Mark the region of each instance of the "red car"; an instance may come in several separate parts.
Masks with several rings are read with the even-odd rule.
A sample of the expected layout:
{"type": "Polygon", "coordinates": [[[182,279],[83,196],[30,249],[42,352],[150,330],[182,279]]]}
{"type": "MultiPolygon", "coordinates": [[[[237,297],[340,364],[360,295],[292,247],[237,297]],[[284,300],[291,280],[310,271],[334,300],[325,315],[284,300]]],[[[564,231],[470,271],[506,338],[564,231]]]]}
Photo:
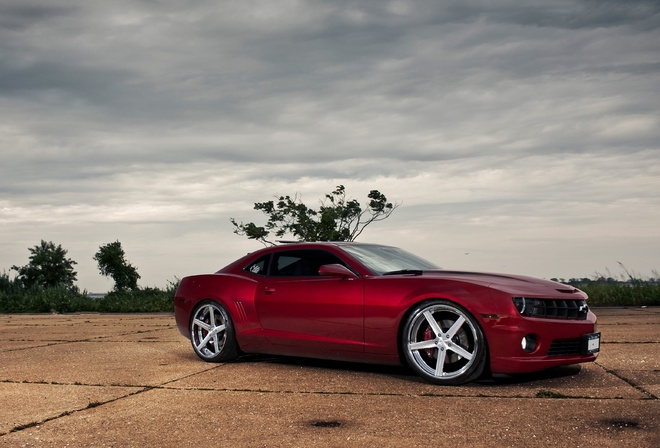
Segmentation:
{"type": "Polygon", "coordinates": [[[245,352],[391,364],[406,363],[419,375],[432,383],[454,385],[473,381],[485,373],[516,373],[537,371],[556,366],[595,361],[600,347],[600,334],[596,332],[596,316],[588,309],[585,292],[556,282],[521,276],[444,270],[410,253],[391,246],[342,242],[285,244],[262,249],[241,258],[215,273],[184,277],[175,295],[175,317],[180,332],[191,340],[194,351],[205,361],[215,362],[232,360],[245,352]]]}

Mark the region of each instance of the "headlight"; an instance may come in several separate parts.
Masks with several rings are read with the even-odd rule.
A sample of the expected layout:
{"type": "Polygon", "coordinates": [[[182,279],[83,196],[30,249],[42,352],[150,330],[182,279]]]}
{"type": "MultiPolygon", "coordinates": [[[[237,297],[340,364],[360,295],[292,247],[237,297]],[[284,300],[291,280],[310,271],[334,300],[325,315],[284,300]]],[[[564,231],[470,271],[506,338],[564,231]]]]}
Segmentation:
{"type": "Polygon", "coordinates": [[[521,315],[529,316],[543,314],[544,304],[542,300],[538,299],[534,299],[519,297],[514,297],[513,301],[516,308],[521,315]]]}

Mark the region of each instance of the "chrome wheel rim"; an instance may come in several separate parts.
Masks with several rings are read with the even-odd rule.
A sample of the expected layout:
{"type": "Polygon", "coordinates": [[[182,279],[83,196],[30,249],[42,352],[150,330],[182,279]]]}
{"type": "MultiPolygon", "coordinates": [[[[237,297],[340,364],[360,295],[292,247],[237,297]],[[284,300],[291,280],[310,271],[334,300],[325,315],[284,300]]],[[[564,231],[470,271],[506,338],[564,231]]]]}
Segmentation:
{"type": "Polygon", "coordinates": [[[227,338],[226,328],[227,320],[224,312],[218,305],[208,303],[202,306],[196,311],[191,324],[191,334],[193,345],[198,354],[205,358],[211,358],[217,356],[222,350],[225,345],[227,338]]]}
{"type": "Polygon", "coordinates": [[[423,371],[430,376],[440,379],[451,379],[461,376],[470,368],[477,358],[478,342],[478,335],[473,323],[461,310],[448,305],[435,304],[421,309],[411,318],[407,338],[406,349],[411,360],[423,371]]]}

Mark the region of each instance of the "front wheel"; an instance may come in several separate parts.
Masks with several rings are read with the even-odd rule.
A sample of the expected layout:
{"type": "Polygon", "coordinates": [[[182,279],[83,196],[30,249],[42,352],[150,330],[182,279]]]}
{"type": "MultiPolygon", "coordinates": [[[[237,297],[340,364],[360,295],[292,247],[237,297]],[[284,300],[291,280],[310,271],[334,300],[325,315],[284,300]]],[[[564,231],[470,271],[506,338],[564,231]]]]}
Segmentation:
{"type": "Polygon", "coordinates": [[[486,345],[482,330],[472,315],[459,305],[446,301],[437,300],[423,303],[412,310],[404,325],[402,336],[402,349],[406,360],[415,372],[432,383],[444,385],[457,385],[475,380],[482,374],[486,361],[486,345]]]}
{"type": "Polygon", "coordinates": [[[191,343],[197,355],[204,360],[208,362],[217,362],[233,360],[238,356],[238,347],[236,341],[233,324],[229,315],[225,308],[221,305],[214,301],[208,300],[197,305],[193,312],[190,325],[191,343]]]}

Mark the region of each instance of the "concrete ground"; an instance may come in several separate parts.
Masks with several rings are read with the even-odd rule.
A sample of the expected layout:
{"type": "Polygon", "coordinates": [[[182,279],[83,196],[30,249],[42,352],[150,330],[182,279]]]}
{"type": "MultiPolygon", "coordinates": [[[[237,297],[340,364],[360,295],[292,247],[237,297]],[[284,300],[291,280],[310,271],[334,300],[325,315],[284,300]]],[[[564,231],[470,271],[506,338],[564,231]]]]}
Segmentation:
{"type": "Polygon", "coordinates": [[[596,363],[513,377],[500,377],[459,387],[444,387],[427,384],[403,367],[389,367],[253,355],[234,363],[209,364],[197,359],[188,341],[178,333],[172,314],[144,314],[0,315],[0,447],[121,447],[206,445],[240,447],[320,446],[439,447],[460,446],[483,447],[660,447],[660,308],[596,309],[602,338],[601,353],[596,363]]]}

